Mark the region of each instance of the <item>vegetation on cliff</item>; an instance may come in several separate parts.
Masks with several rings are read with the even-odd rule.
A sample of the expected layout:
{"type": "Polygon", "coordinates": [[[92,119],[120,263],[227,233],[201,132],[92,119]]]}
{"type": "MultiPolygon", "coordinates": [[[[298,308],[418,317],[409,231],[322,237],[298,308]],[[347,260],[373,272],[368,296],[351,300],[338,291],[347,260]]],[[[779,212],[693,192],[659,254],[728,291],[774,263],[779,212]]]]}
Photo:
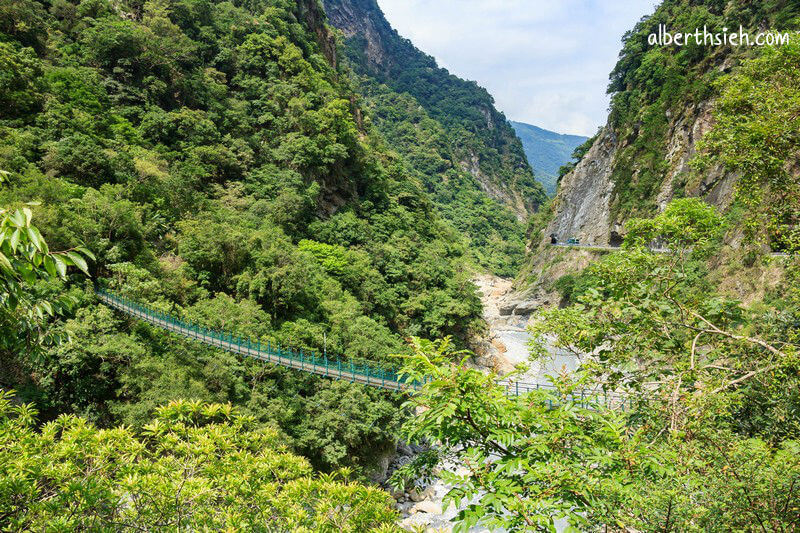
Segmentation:
{"type": "Polygon", "coordinates": [[[542,186],[536,181],[513,129],[504,116],[495,109],[492,97],[475,83],[463,80],[438,67],[434,59],[426,55],[392,29],[374,0],[325,0],[325,5],[333,25],[344,32],[345,58],[356,75],[354,79],[368,118],[385,139],[390,147],[402,156],[409,170],[424,185],[439,213],[467,238],[468,253],[476,264],[502,276],[514,276],[524,256],[524,219],[535,211],[547,199],[542,186]]]}
{"type": "MultiPolygon", "coordinates": [[[[771,47],[711,46],[691,41],[685,46],[661,46],[648,44],[648,36],[663,25],[675,31],[691,31],[706,26],[710,32],[720,32],[722,28],[737,29],[741,26],[754,35],[765,30],[789,31],[800,29],[800,9],[795,2],[780,0],[765,2],[708,1],[666,0],[657,7],[653,15],[643,18],[624,38],[619,60],[612,73],[608,91],[612,96],[609,125],[623,145],[616,157],[612,177],[614,183],[613,218],[623,220],[629,216],[655,214],[656,198],[671,168],[667,152],[672,127],[677,119],[686,115],[689,123],[697,118],[695,107],[719,97],[720,85],[714,82],[732,70],[736,71],[739,62],[760,54],[771,47]]],[[[692,180],[689,171],[677,175],[672,186],[677,195],[698,184],[692,180]]]]}
{"type": "MultiPolygon", "coordinates": [[[[118,292],[204,324],[299,348],[380,360],[404,349],[404,335],[465,337],[478,323],[480,303],[464,266],[464,243],[435,211],[424,190],[370,128],[362,125],[347,73],[337,67],[324,15],[316,2],[152,0],[139,2],[13,0],[0,5],[0,167],[10,174],[0,193],[0,204],[12,207],[35,200],[30,209],[53,250],[85,245],[97,256],[90,272],[118,292]]],[[[33,403],[46,421],[62,413],[76,413],[105,428],[121,422],[141,428],[164,402],[180,398],[235,404],[263,424],[277,425],[289,435],[292,448],[305,454],[317,468],[364,467],[393,444],[397,412],[390,397],[356,386],[317,380],[288,371],[263,366],[181,341],[119,316],[94,302],[90,287],[51,279],[35,285],[35,294],[66,294],[76,302],[73,314],[52,324],[52,334],[75,339],[33,357],[28,350],[1,349],[2,383],[33,403]]]]}
{"type": "Polygon", "coordinates": [[[356,78],[366,115],[392,148],[402,154],[409,173],[418,179],[430,197],[438,213],[464,236],[468,256],[477,267],[486,269],[497,275],[511,277],[516,274],[525,254],[524,225],[511,208],[489,195],[474,176],[460,165],[453,151],[454,141],[442,123],[432,118],[411,95],[398,93],[366,76],[356,78]]]}
{"type": "Polygon", "coordinates": [[[693,163],[699,176],[715,163],[738,176],[735,211],[740,217],[749,241],[756,245],[766,245],[777,251],[788,251],[800,247],[800,73],[797,67],[800,57],[800,37],[795,36],[789,43],[778,48],[767,48],[756,58],[746,61],[733,73],[720,78],[715,85],[721,91],[714,110],[715,125],[700,142],[702,153],[693,163]]]}

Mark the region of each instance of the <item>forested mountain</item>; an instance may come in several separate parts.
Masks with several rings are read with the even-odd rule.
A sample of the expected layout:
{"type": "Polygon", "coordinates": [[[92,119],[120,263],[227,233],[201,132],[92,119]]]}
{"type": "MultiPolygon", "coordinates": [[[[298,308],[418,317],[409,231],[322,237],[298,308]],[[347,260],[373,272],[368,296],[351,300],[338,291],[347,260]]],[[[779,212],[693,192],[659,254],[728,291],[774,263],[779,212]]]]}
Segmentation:
{"type": "Polygon", "coordinates": [[[541,189],[536,183],[525,159],[521,144],[505,117],[495,109],[493,99],[489,93],[474,82],[463,80],[438,67],[434,59],[420,51],[408,40],[403,38],[389,25],[375,0],[324,0],[324,4],[332,26],[343,31],[346,38],[346,51],[357,73],[366,74],[398,93],[408,93],[433,118],[441,123],[450,136],[451,148],[458,164],[472,173],[490,195],[504,202],[521,214],[531,214],[543,200],[541,189]]]}
{"type": "MultiPolygon", "coordinates": [[[[9,173],[0,191],[0,204],[12,208],[31,201],[32,217],[54,251],[84,244],[97,256],[90,273],[119,293],[206,325],[296,348],[380,360],[404,350],[403,338],[410,335],[466,337],[479,324],[480,302],[466,272],[463,240],[442,220],[414,175],[363,119],[348,73],[338,62],[335,41],[317,1],[264,0],[225,2],[183,0],[48,2],[16,0],[0,3],[0,169],[9,173]]],[[[263,424],[281,428],[289,445],[321,469],[367,465],[393,446],[397,407],[383,394],[357,386],[313,379],[290,371],[271,369],[181,341],[126,319],[95,303],[90,286],[52,281],[35,286],[40,297],[66,290],[79,301],[71,316],[48,327],[75,340],[34,355],[17,349],[0,352],[0,380],[36,405],[46,420],[62,413],[77,413],[102,426],[124,423],[138,428],[151,419],[156,407],[177,397],[235,404],[263,424]]]]}
{"type": "MultiPolygon", "coordinates": [[[[648,17],[644,18],[624,37],[619,59],[610,76],[611,107],[607,124],[580,152],[578,163],[562,179],[549,216],[540,218],[539,232],[534,234],[533,253],[522,277],[542,288],[551,288],[559,276],[585,267],[585,259],[563,258],[555,261],[545,246],[552,233],[561,241],[574,237],[586,244],[619,245],[625,236],[627,220],[637,216],[652,216],[664,209],[673,198],[699,197],[726,213],[726,242],[751,254],[789,249],[799,223],[800,183],[797,168],[797,117],[791,95],[778,87],[795,82],[796,70],[789,66],[796,59],[795,32],[800,26],[800,7],[796,2],[782,1],[754,3],[666,0],[648,17]],[[793,39],[780,46],[714,46],[692,41],[686,46],[648,45],[649,35],[658,33],[659,26],[671,28],[708,28],[708,32],[722,32],[722,28],[743,28],[753,40],[761,32],[782,31],[793,39]]],[[[730,288],[746,298],[763,290],[764,270],[757,270],[746,274],[723,276],[730,288]]]]}
{"type": "Polygon", "coordinates": [[[578,531],[796,531],[800,524],[800,147],[800,36],[774,47],[653,46],[647,37],[659,27],[744,27],[753,31],[800,30],[800,6],[796,1],[666,0],[627,35],[611,78],[612,111],[605,129],[575,149],[548,210],[517,138],[484,89],[448,74],[391,29],[374,0],[325,0],[333,29],[319,0],[7,0],[0,2],[0,530],[246,530],[384,532],[399,530],[399,512],[435,515],[430,501],[400,504],[370,481],[384,478],[400,438],[410,446],[390,482],[398,489],[443,476],[461,529],[549,531],[562,519],[578,531]],[[485,328],[473,275],[476,264],[506,275],[514,272],[524,252],[523,230],[530,232],[530,254],[517,283],[546,296],[527,328],[531,359],[540,371],[560,354],[572,355],[575,368],[526,386],[524,367],[501,376],[462,349],[485,328]],[[95,284],[170,316],[245,339],[386,367],[400,361],[415,387],[409,395],[318,377],[183,339],[98,303],[95,284]],[[550,232],[585,242],[623,244],[617,252],[548,247],[550,232]]]}
{"type": "Polygon", "coordinates": [[[347,62],[355,74],[354,79],[369,119],[383,135],[390,146],[404,157],[410,171],[425,185],[439,211],[468,239],[470,253],[476,262],[498,274],[509,276],[515,273],[524,254],[523,225],[516,223],[511,213],[523,222],[546,198],[542,188],[535,180],[516,135],[504,116],[495,109],[492,97],[475,83],[463,80],[438,67],[435,61],[398,34],[389,24],[375,0],[325,0],[324,4],[332,25],[343,32],[347,62]]]}
{"type": "MultiPolygon", "coordinates": [[[[585,242],[606,243],[624,232],[624,223],[629,217],[656,214],[674,197],[699,196],[724,209],[745,199],[733,197],[741,172],[749,174],[756,170],[743,167],[745,158],[761,156],[753,147],[727,145],[723,137],[757,135],[752,131],[739,131],[731,122],[739,112],[753,121],[763,110],[741,93],[743,84],[761,85],[762,93],[784,73],[779,61],[788,61],[792,54],[790,46],[716,46],[692,41],[686,46],[649,46],[648,36],[658,33],[659,26],[720,32],[724,28],[748,31],[753,41],[760,31],[782,31],[794,35],[800,24],[800,6],[794,1],[744,2],[667,0],[625,35],[619,59],[611,74],[608,91],[612,98],[608,122],[576,169],[562,181],[555,218],[548,232],[581,238],[585,242]],[[766,51],[762,64],[770,69],[756,77],[751,60],[760,56],[766,51]],[[732,150],[744,150],[734,157],[732,150]],[[769,53],[779,54],[768,60],[769,53]]],[[[769,178],[765,175],[749,187],[767,193],[760,205],[748,205],[768,219],[774,216],[791,225],[785,207],[797,201],[797,190],[770,194],[769,178]]],[[[790,167],[784,181],[798,180],[796,170],[790,170],[797,149],[786,143],[781,156],[790,167]]],[[[778,128],[763,132],[781,143],[791,142],[778,128]]],[[[787,134],[796,117],[786,115],[787,134]]],[[[780,239],[772,239],[772,246],[780,248],[780,239]]],[[[769,117],[777,126],[780,116],[769,117]]]]}
{"type": "Polygon", "coordinates": [[[560,168],[569,162],[575,149],[589,139],[582,136],[556,133],[533,125],[511,121],[511,124],[522,143],[525,153],[537,179],[543,186],[549,196],[554,196],[556,189],[560,168]]]}

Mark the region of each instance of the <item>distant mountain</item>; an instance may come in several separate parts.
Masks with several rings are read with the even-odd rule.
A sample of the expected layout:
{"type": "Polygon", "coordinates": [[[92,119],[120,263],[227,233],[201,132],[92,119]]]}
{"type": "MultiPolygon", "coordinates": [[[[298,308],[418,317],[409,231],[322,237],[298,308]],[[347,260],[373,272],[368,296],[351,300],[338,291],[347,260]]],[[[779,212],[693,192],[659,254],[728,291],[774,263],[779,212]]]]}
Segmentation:
{"type": "Polygon", "coordinates": [[[548,195],[552,196],[555,194],[559,168],[571,160],[571,155],[574,149],[585,142],[589,138],[584,136],[560,134],[529,124],[511,121],[511,123],[522,143],[525,153],[537,179],[544,187],[548,195]]]}

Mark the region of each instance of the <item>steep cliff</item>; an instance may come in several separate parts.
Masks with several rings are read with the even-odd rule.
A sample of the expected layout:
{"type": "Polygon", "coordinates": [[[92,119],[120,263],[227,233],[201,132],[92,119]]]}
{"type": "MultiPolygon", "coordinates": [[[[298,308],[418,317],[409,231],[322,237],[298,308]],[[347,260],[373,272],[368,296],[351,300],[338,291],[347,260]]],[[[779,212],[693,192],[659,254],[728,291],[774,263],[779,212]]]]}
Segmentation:
{"type": "Polygon", "coordinates": [[[560,276],[578,271],[586,264],[586,252],[555,250],[548,246],[552,235],[561,241],[573,238],[590,245],[619,245],[624,237],[626,221],[633,217],[653,216],[676,197],[699,196],[725,213],[729,227],[725,241],[734,248],[746,246],[775,251],[785,250],[796,230],[800,204],[797,194],[797,143],[791,127],[796,123],[788,87],[793,87],[796,39],[774,47],[692,44],[680,47],[648,44],[649,34],[657,34],[659,26],[689,32],[707,26],[709,33],[742,27],[753,38],[760,33],[776,30],[792,35],[800,25],[800,7],[795,1],[747,2],[667,0],[624,37],[622,50],[609,85],[612,102],[608,121],[574,169],[562,178],[548,220],[542,220],[532,233],[530,259],[519,281],[531,290],[527,297],[545,299],[560,276]]]}
{"type": "Polygon", "coordinates": [[[620,138],[619,129],[610,122],[601,131],[584,157],[576,164],[575,168],[561,179],[554,207],[554,215],[545,232],[548,239],[554,234],[561,241],[576,237],[582,244],[619,246],[624,233],[624,222],[632,216],[649,214],[662,209],[676,196],[703,196],[709,203],[726,210],[732,200],[736,176],[717,165],[706,171],[699,181],[690,181],[693,177],[689,163],[697,152],[697,144],[712,125],[713,99],[696,104],[690,103],[676,116],[671,116],[666,130],[664,147],[660,149],[662,172],[653,182],[655,186],[636,196],[638,202],[627,207],[620,206],[623,195],[630,191],[624,191],[616,179],[623,174],[629,175],[628,181],[636,184],[647,171],[636,158],[625,157],[632,148],[629,138],[620,138]]]}
{"type": "Polygon", "coordinates": [[[724,210],[732,203],[736,173],[723,167],[721,158],[697,173],[689,165],[697,152],[697,144],[713,126],[715,104],[721,88],[720,79],[737,71],[741,62],[759,55],[763,47],[700,44],[694,43],[682,47],[652,45],[648,42],[650,34],[657,34],[660,25],[669,29],[692,32],[705,26],[712,32],[742,27],[755,38],[758,33],[773,29],[787,32],[797,28],[800,6],[791,1],[747,2],[666,0],[656,10],[625,35],[619,60],[611,75],[609,90],[612,100],[609,120],[589,151],[570,173],[562,178],[554,207],[554,215],[544,234],[555,233],[561,241],[573,236],[588,244],[617,244],[626,220],[633,216],[649,216],[661,210],[675,196],[700,196],[724,210]]]}
{"type": "Polygon", "coordinates": [[[375,0],[324,0],[324,4],[330,23],[344,33],[347,54],[355,71],[385,85],[396,93],[410,95],[429,116],[441,124],[449,138],[448,155],[456,167],[471,174],[485,193],[511,208],[523,220],[545,200],[543,189],[535,179],[526,159],[520,142],[504,115],[496,110],[491,95],[474,82],[463,80],[438,67],[434,59],[420,51],[409,41],[403,38],[390,26],[375,0]]]}

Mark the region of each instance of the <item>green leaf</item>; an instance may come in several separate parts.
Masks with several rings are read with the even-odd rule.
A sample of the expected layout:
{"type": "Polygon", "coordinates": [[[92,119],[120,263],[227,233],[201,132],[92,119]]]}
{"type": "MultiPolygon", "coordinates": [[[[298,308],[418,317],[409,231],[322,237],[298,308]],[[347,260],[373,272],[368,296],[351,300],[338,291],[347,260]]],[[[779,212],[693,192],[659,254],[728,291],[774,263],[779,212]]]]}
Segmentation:
{"type": "Polygon", "coordinates": [[[42,251],[42,239],[40,235],[38,235],[38,231],[34,228],[29,225],[26,229],[27,234],[31,242],[36,248],[37,250],[42,251]]]}
{"type": "Polygon", "coordinates": [[[21,233],[19,229],[16,229],[13,233],[10,240],[10,244],[12,251],[12,252],[16,253],[21,237],[21,233]]]}
{"type": "Polygon", "coordinates": [[[95,256],[88,248],[81,246],[75,248],[75,250],[79,252],[93,261],[97,261],[95,256]]]}
{"type": "Polygon", "coordinates": [[[1,252],[0,253],[0,266],[4,267],[5,268],[9,271],[13,271],[13,269],[12,265],[7,257],[1,252]]]}
{"type": "Polygon", "coordinates": [[[44,265],[45,269],[48,273],[50,275],[54,277],[57,275],[56,266],[53,257],[47,254],[44,259],[44,265]]]}
{"type": "Polygon", "coordinates": [[[10,217],[11,222],[17,227],[20,228],[25,226],[25,216],[20,210],[16,210],[10,217]]]}
{"type": "Polygon", "coordinates": [[[33,271],[32,267],[26,264],[22,264],[18,269],[18,270],[24,281],[32,285],[36,281],[36,277],[33,271]]]}
{"type": "Polygon", "coordinates": [[[52,256],[58,274],[62,279],[66,277],[66,265],[62,258],[58,256],[52,256]]]}
{"type": "Polygon", "coordinates": [[[75,266],[76,266],[83,272],[87,275],[89,275],[88,266],[86,262],[83,257],[79,254],[72,251],[66,252],[66,254],[71,260],[75,266]]]}
{"type": "Polygon", "coordinates": [[[46,241],[42,236],[39,230],[34,225],[28,229],[33,231],[37,236],[39,240],[41,247],[41,252],[44,254],[49,254],[49,247],[46,242],[46,241]]]}

